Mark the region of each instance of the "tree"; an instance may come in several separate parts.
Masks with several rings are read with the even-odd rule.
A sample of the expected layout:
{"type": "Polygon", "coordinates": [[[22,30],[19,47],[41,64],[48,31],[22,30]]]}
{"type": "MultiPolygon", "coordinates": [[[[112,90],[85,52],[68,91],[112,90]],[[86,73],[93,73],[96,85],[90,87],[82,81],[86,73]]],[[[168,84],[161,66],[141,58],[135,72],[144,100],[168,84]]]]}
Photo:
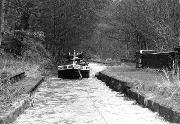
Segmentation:
{"type": "Polygon", "coordinates": [[[1,32],[0,37],[0,45],[1,47],[1,43],[3,39],[3,36],[5,28],[5,6],[6,0],[2,0],[1,3],[1,24],[0,29],[1,27],[0,32],[1,32]]]}
{"type": "Polygon", "coordinates": [[[122,0],[117,6],[115,14],[116,18],[116,22],[113,24],[115,29],[123,31],[130,34],[130,37],[135,37],[131,39],[137,38],[136,39],[136,40],[131,42],[136,42],[137,47],[135,48],[138,49],[154,49],[154,48],[159,51],[164,51],[172,49],[176,44],[177,46],[177,40],[179,33],[179,29],[180,25],[179,20],[180,19],[179,14],[180,5],[178,0],[156,0],[152,1],[146,0],[122,0]]]}
{"type": "MultiPolygon", "coordinates": [[[[8,7],[6,16],[8,29],[9,29],[8,33],[13,35],[13,40],[16,42],[20,42],[27,45],[32,37],[34,42],[38,42],[33,37],[29,35],[38,32],[44,32],[45,40],[39,42],[48,49],[54,58],[59,59],[64,53],[74,50],[72,49],[76,49],[83,48],[80,50],[87,49],[81,44],[89,44],[91,38],[100,18],[98,14],[101,11],[108,5],[108,0],[42,0],[5,0],[9,2],[7,5],[8,7]]],[[[92,49],[96,49],[93,46],[92,49]]]]}

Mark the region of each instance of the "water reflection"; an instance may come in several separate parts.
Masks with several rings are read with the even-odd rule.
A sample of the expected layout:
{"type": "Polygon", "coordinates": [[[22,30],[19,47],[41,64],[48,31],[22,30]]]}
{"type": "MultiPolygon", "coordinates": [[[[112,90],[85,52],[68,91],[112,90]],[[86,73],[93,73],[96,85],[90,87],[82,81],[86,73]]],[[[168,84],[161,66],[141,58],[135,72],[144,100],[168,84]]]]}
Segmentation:
{"type": "Polygon", "coordinates": [[[34,99],[34,106],[26,110],[13,124],[131,124],[135,123],[140,124],[163,124],[168,123],[164,121],[154,113],[150,111],[146,108],[143,108],[137,105],[133,105],[134,101],[124,99],[124,95],[111,90],[102,82],[93,77],[96,72],[106,68],[97,64],[90,64],[93,68],[92,73],[92,77],[88,79],[78,80],[60,80],[55,77],[50,79],[42,84],[42,85],[35,94],[34,99]]]}

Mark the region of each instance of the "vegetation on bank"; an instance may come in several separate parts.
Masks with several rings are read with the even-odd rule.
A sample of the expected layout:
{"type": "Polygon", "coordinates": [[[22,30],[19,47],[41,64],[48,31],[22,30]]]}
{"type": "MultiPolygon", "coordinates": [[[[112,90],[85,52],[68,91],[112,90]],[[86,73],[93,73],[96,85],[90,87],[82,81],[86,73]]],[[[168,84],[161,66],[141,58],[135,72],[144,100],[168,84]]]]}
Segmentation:
{"type": "MultiPolygon", "coordinates": [[[[25,58],[16,58],[12,55],[11,54],[3,53],[5,54],[0,57],[0,75],[1,81],[5,79],[10,76],[23,72],[25,72],[25,74],[26,76],[36,78],[40,76],[44,73],[45,73],[45,70],[41,69],[41,65],[44,63],[39,63],[34,61],[34,62],[26,60],[23,59],[25,58]]],[[[0,82],[0,107],[1,113],[7,110],[12,106],[13,102],[17,100],[17,98],[19,98],[25,93],[23,88],[17,87],[16,87],[7,80],[8,81],[4,82],[5,83],[0,82]]]]}
{"type": "Polygon", "coordinates": [[[108,67],[107,69],[102,72],[103,73],[109,75],[107,76],[112,76],[117,79],[126,82],[128,82],[128,86],[130,86],[130,88],[135,90],[137,92],[144,95],[145,97],[145,99],[150,99],[158,102],[168,106],[173,106],[177,109],[178,108],[179,110],[180,106],[179,107],[180,99],[180,83],[179,74],[175,74],[174,70],[170,71],[165,70],[149,69],[151,68],[143,69],[139,69],[134,67],[136,66],[129,65],[122,63],[121,65],[117,66],[108,67]]]}

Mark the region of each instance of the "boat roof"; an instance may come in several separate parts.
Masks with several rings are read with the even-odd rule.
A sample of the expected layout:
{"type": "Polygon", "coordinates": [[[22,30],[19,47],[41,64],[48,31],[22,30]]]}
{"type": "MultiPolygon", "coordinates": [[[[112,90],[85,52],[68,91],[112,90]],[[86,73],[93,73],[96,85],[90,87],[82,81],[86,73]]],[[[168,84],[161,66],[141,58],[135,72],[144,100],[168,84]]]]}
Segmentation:
{"type": "Polygon", "coordinates": [[[155,52],[155,50],[140,50],[138,51],[142,54],[144,52],[155,52]]]}

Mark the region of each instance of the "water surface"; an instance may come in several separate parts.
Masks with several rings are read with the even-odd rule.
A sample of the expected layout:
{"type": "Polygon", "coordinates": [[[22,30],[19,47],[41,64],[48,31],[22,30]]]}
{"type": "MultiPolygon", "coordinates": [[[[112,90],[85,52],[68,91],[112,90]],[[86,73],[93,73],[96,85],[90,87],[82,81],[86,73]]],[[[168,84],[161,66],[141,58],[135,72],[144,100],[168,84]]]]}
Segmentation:
{"type": "Polygon", "coordinates": [[[79,80],[64,80],[53,77],[49,78],[46,82],[44,82],[34,95],[34,100],[33,107],[28,108],[13,124],[135,124],[166,124],[166,122],[155,113],[152,112],[146,108],[143,108],[135,104],[135,101],[129,100],[123,96],[123,94],[113,91],[107,87],[104,83],[94,77],[95,73],[102,70],[107,67],[97,64],[91,63],[91,78],[87,79],[79,80]]]}

